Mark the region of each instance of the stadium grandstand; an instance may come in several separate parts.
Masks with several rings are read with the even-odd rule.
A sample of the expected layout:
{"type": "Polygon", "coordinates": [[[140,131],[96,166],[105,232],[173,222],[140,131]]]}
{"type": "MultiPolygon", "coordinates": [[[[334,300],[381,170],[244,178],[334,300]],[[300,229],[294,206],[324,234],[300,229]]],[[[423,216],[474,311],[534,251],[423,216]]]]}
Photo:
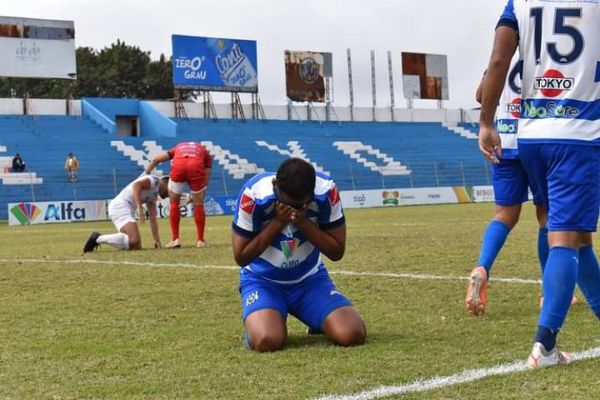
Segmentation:
{"type": "MultiPolygon", "coordinates": [[[[208,193],[214,196],[235,196],[244,180],[258,172],[275,169],[283,159],[292,156],[303,158],[314,164],[317,169],[333,175],[342,190],[393,189],[488,185],[490,169],[478,153],[475,124],[463,123],[459,120],[465,113],[442,110],[412,110],[410,117],[421,122],[368,122],[368,111],[363,121],[285,120],[286,107],[265,107],[275,117],[264,120],[245,120],[230,118],[226,104],[218,111],[225,116],[217,120],[201,117],[202,104],[185,103],[189,117],[175,117],[173,103],[99,98],[90,98],[79,101],[70,100],[70,115],[66,115],[65,100],[27,100],[30,109],[38,110],[38,114],[24,115],[19,99],[0,99],[0,156],[2,172],[0,203],[8,203],[110,199],[126,184],[140,174],[153,154],[170,148],[180,141],[200,141],[208,148],[215,162],[208,193]],[[63,169],[64,159],[69,152],[75,152],[81,164],[78,182],[69,182],[63,169]],[[10,162],[14,153],[20,153],[27,161],[27,172],[11,172],[10,162]]],[[[1,207],[0,218],[7,219],[7,207],[1,207]]],[[[168,173],[167,165],[159,173],[168,173]]]]}

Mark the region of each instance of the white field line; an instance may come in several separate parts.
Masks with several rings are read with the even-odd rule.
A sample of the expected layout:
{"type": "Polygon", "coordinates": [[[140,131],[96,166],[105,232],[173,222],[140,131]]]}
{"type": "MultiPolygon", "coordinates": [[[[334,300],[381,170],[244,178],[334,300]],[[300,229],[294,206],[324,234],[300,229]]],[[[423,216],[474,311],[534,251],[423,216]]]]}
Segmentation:
{"type": "MultiPolygon", "coordinates": [[[[426,391],[438,389],[454,385],[472,382],[492,376],[504,375],[509,374],[526,371],[528,368],[525,361],[514,361],[514,362],[495,366],[495,367],[467,370],[454,375],[444,376],[438,376],[424,380],[418,380],[405,384],[389,386],[382,386],[372,389],[349,395],[327,395],[314,400],[368,400],[382,398],[387,396],[426,391]]],[[[596,347],[591,349],[573,354],[575,360],[582,360],[600,357],[600,347],[596,347]]]]}
{"type": "MultiPolygon", "coordinates": [[[[87,259],[0,259],[0,263],[24,263],[33,264],[37,263],[42,264],[92,264],[152,267],[186,268],[206,270],[226,270],[239,271],[239,267],[235,266],[215,265],[202,265],[186,263],[163,263],[109,260],[87,259]]],[[[340,270],[328,270],[330,275],[369,277],[376,277],[419,280],[434,280],[457,281],[464,281],[470,279],[465,276],[450,276],[410,273],[365,272],[360,272],[340,270]]],[[[524,284],[533,284],[537,285],[542,284],[540,280],[513,278],[491,278],[490,281],[497,282],[524,284]]]]}

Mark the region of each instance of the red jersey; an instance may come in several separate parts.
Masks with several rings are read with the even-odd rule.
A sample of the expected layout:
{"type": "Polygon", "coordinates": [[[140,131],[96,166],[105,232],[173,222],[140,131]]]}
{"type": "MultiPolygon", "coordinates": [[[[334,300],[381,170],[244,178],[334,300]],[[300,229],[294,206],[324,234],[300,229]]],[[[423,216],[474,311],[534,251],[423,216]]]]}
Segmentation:
{"type": "Polygon", "coordinates": [[[168,152],[170,158],[174,163],[182,159],[194,159],[200,161],[200,162],[204,168],[212,168],[212,159],[206,148],[199,143],[195,142],[181,142],[171,149],[168,152]]]}

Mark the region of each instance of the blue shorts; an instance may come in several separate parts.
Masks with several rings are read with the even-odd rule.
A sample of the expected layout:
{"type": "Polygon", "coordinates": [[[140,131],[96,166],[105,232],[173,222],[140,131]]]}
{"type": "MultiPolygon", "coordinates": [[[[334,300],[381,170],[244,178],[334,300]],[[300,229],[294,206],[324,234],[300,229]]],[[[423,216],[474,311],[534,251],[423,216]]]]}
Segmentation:
{"type": "Polygon", "coordinates": [[[325,269],[322,269],[315,274],[296,284],[286,285],[268,281],[249,271],[242,269],[240,277],[240,289],[242,305],[242,315],[243,321],[253,312],[265,309],[276,309],[286,321],[288,312],[313,330],[321,331],[324,322],[329,314],[340,307],[352,305],[350,301],[338,291],[325,269]]]}
{"type": "MultiPolygon", "coordinates": [[[[492,178],[496,204],[502,206],[510,206],[520,204],[529,200],[528,194],[530,185],[526,170],[519,159],[501,159],[500,164],[493,164],[492,178]]],[[[542,199],[532,188],[532,192],[534,196],[533,200],[536,205],[542,204],[542,199]]]]}
{"type": "Polygon", "coordinates": [[[548,230],[553,231],[569,231],[592,232],[596,231],[600,204],[600,146],[566,143],[536,143],[519,141],[519,153],[522,161],[529,175],[531,186],[542,198],[548,210],[548,230]]]}

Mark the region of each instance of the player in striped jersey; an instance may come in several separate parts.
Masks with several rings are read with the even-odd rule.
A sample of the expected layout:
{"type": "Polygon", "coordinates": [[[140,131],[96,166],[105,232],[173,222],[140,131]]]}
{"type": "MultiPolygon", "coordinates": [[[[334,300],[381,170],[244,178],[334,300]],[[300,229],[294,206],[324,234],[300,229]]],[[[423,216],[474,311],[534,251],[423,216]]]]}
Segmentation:
{"type": "Polygon", "coordinates": [[[528,359],[528,365],[533,368],[567,363],[572,360],[572,355],[558,350],[557,335],[567,315],[576,283],[581,288],[592,311],[600,318],[600,269],[592,247],[592,232],[596,231],[600,202],[600,46],[600,0],[509,0],[497,26],[493,50],[486,76],[483,83],[480,123],[480,150],[491,162],[497,162],[501,152],[499,137],[493,126],[493,111],[500,95],[513,54],[518,46],[523,65],[521,116],[519,123],[518,144],[520,157],[526,169],[532,186],[543,198],[548,210],[548,234],[550,250],[543,276],[544,305],[541,311],[533,348],[528,359]]]}
{"type": "MultiPolygon", "coordinates": [[[[519,159],[517,143],[518,120],[520,113],[520,103],[522,62],[516,58],[511,64],[510,72],[506,81],[495,115],[496,130],[501,141],[502,155],[497,163],[493,165],[493,172],[492,176],[496,205],[494,217],[487,227],[483,235],[478,264],[471,272],[465,302],[468,312],[476,316],[484,315],[487,304],[487,283],[493,263],[501,250],[510,232],[518,222],[522,207],[522,203],[528,200],[529,183],[526,171],[519,159]]],[[[548,253],[546,218],[546,210],[540,197],[534,194],[534,203],[536,207],[536,215],[539,223],[538,238],[538,257],[543,272],[548,253]]],[[[477,90],[476,97],[477,101],[481,103],[481,83],[477,90]]]]}
{"type": "Polygon", "coordinates": [[[334,182],[324,174],[316,173],[312,165],[298,158],[290,158],[281,164],[276,174],[262,173],[249,180],[241,189],[232,226],[232,238],[234,258],[242,268],[240,274],[240,290],[242,302],[242,315],[246,331],[246,345],[259,352],[278,350],[284,346],[287,336],[286,320],[288,313],[294,315],[314,332],[322,332],[336,344],[347,346],[363,344],[366,337],[366,329],[363,320],[347,298],[338,291],[329,276],[321,259],[322,253],[335,262],[343,257],[346,238],[345,219],[338,190],[334,182]]]}

